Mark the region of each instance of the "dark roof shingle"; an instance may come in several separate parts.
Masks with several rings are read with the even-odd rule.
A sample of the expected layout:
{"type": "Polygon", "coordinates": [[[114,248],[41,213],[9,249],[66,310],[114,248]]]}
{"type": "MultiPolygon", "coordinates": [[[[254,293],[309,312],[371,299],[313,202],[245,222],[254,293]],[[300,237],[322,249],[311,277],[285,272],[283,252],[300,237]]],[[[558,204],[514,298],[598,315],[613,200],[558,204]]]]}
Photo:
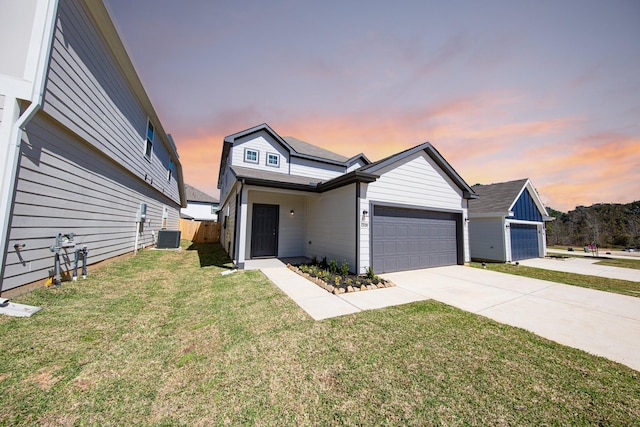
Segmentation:
{"type": "Polygon", "coordinates": [[[473,214],[492,213],[506,213],[515,201],[528,180],[524,179],[487,185],[476,185],[472,187],[475,193],[479,196],[477,199],[469,200],[469,212],[473,214]]]}
{"type": "Polygon", "coordinates": [[[185,184],[185,196],[187,201],[201,202],[210,203],[219,203],[219,201],[213,197],[192,186],[185,184]]]}
{"type": "Polygon", "coordinates": [[[299,154],[320,158],[340,162],[347,162],[349,158],[314,145],[290,136],[286,136],[282,138],[288,144],[299,154]]]}

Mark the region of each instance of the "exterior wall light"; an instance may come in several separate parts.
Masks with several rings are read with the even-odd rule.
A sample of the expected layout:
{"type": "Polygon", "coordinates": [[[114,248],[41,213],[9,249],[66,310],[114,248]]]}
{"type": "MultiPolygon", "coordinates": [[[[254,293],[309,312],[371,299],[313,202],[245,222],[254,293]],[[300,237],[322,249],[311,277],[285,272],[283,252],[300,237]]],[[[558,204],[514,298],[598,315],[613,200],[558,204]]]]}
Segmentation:
{"type": "Polygon", "coordinates": [[[290,211],[290,215],[293,216],[295,213],[294,209],[291,209],[290,211]]]}

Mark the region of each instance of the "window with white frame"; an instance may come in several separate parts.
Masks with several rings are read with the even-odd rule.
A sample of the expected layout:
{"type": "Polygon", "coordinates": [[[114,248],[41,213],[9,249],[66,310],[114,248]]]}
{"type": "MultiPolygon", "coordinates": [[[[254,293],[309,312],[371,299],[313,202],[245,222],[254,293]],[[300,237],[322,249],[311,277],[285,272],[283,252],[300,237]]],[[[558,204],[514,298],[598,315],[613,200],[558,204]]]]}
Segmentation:
{"type": "Polygon", "coordinates": [[[255,163],[255,164],[259,163],[259,152],[256,150],[246,148],[244,154],[244,161],[250,163],[255,163]]]}
{"type": "Polygon", "coordinates": [[[145,150],[144,154],[146,159],[151,160],[151,155],[153,150],[154,132],[154,127],[150,120],[148,120],[148,124],[146,136],[145,150]]]}
{"type": "Polygon", "coordinates": [[[280,157],[279,154],[269,153],[267,153],[267,158],[266,162],[267,166],[278,167],[279,167],[279,161],[280,157]]]}
{"type": "Polygon", "coordinates": [[[173,173],[173,162],[171,159],[169,162],[167,176],[167,181],[169,181],[170,183],[173,173]]]}

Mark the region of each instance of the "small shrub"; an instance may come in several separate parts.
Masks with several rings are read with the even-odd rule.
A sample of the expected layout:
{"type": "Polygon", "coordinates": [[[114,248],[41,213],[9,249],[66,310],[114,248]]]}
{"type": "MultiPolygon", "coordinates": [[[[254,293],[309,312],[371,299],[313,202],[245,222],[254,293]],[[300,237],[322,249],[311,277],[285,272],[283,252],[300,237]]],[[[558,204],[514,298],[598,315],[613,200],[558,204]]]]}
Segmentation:
{"type": "Polygon", "coordinates": [[[349,265],[347,261],[345,260],[343,260],[340,267],[340,271],[343,276],[347,276],[349,273],[349,265]]]}
{"type": "Polygon", "coordinates": [[[349,286],[353,285],[354,281],[353,279],[348,277],[348,278],[345,279],[345,283],[348,287],[349,286]]]}
{"type": "Polygon", "coordinates": [[[324,256],[320,265],[320,267],[324,269],[327,268],[328,264],[327,265],[327,260],[326,255],[325,258],[324,256]]]}
{"type": "Polygon", "coordinates": [[[337,275],[337,276],[334,277],[334,282],[336,287],[340,286],[342,279],[342,277],[337,275]]]}
{"type": "Polygon", "coordinates": [[[318,264],[318,260],[316,255],[313,255],[311,259],[311,265],[316,266],[318,264]]]}
{"type": "Polygon", "coordinates": [[[333,260],[332,258],[329,262],[328,268],[330,272],[335,274],[336,273],[338,272],[338,267],[336,259],[334,258],[333,260]]]}
{"type": "Polygon", "coordinates": [[[367,270],[367,278],[373,280],[373,279],[377,279],[377,277],[374,272],[373,268],[370,265],[367,270]]]}

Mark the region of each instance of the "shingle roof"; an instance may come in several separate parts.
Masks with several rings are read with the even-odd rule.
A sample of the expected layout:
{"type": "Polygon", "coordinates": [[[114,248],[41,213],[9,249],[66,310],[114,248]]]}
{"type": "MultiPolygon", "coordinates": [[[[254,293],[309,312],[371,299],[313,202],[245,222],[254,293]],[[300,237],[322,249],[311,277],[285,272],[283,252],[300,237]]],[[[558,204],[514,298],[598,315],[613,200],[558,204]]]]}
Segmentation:
{"type": "Polygon", "coordinates": [[[347,162],[349,158],[314,145],[310,144],[306,142],[290,136],[286,136],[281,139],[286,141],[297,153],[301,154],[330,160],[340,162],[347,162]]]}
{"type": "Polygon", "coordinates": [[[203,192],[192,186],[185,184],[185,196],[187,201],[201,202],[210,203],[219,203],[219,201],[213,197],[203,192]]]}
{"type": "Polygon", "coordinates": [[[476,185],[471,188],[478,194],[479,198],[469,201],[469,212],[473,214],[492,213],[507,213],[529,179],[524,179],[487,185],[476,185]]]}
{"type": "Polygon", "coordinates": [[[293,184],[315,186],[322,181],[321,179],[295,175],[283,174],[284,173],[271,172],[258,169],[236,166],[232,166],[231,168],[236,176],[240,178],[251,178],[269,181],[293,184]]]}

